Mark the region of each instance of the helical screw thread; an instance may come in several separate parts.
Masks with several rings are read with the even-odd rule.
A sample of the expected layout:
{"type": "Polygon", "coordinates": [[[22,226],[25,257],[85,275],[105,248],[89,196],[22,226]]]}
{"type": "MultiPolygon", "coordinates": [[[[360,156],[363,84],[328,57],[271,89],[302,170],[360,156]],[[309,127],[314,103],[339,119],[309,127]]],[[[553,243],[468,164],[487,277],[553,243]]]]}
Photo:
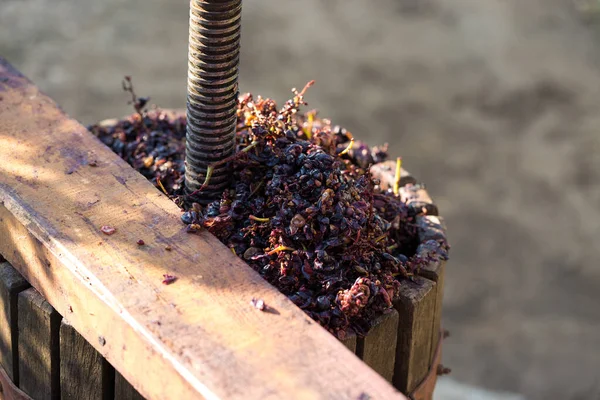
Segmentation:
{"type": "MultiPolygon", "coordinates": [[[[185,188],[188,194],[196,191],[203,185],[206,175],[207,167],[232,155],[235,149],[235,134],[238,91],[238,72],[240,45],[241,17],[241,0],[190,0],[188,64],[186,155],[185,188]]],[[[193,196],[193,200],[205,204],[219,197],[229,184],[231,173],[227,164],[216,166],[208,184],[203,190],[193,196]]]]}

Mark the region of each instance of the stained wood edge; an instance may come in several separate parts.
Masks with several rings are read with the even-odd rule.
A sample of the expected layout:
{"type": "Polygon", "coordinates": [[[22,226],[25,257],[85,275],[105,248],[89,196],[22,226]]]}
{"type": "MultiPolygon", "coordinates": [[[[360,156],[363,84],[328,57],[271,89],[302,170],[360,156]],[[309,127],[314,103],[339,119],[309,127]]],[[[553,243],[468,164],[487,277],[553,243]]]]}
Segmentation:
{"type": "Polygon", "coordinates": [[[19,336],[19,372],[20,380],[19,387],[30,396],[36,398],[44,397],[50,399],[60,399],[60,356],[59,333],[61,316],[35,288],[30,288],[18,294],[19,318],[18,322],[19,336]]]}
{"type": "Polygon", "coordinates": [[[20,292],[29,288],[29,283],[5,260],[0,263],[0,300],[5,311],[4,316],[6,319],[0,328],[0,333],[6,336],[6,341],[2,339],[2,345],[0,357],[0,366],[4,368],[10,379],[18,386],[19,380],[18,355],[18,335],[17,322],[18,316],[17,297],[20,292]]]}
{"type": "MultiPolygon", "coordinates": [[[[210,277],[210,281],[245,289],[237,294],[230,290],[212,299],[211,309],[224,312],[190,313],[193,304],[209,304],[204,290],[186,291],[186,298],[179,298],[176,292],[156,284],[157,267],[169,271],[172,263],[162,256],[151,258],[152,271],[142,267],[149,257],[140,253],[121,255],[122,245],[90,229],[94,215],[84,211],[94,203],[81,203],[87,195],[96,194],[102,204],[111,204],[115,195],[140,199],[138,204],[121,203],[122,207],[132,215],[147,212],[161,221],[161,226],[147,227],[153,237],[164,238],[164,230],[178,236],[181,230],[176,207],[148,182],[77,123],[69,118],[46,96],[4,60],[0,58],[0,88],[3,98],[0,104],[0,137],[12,146],[0,152],[6,171],[0,175],[0,210],[4,222],[0,228],[0,251],[61,314],[71,313],[69,319],[79,332],[117,368],[147,398],[164,398],[166,393],[179,398],[221,398],[233,393],[246,398],[266,391],[291,396],[304,396],[316,390],[350,399],[366,393],[372,398],[404,398],[398,392],[356,358],[340,350],[344,347],[241,261],[211,235],[181,235],[183,242],[178,242],[177,267],[180,272],[178,289],[189,288],[193,276],[210,277]],[[121,258],[110,270],[101,260],[115,260],[107,250],[96,248],[75,234],[77,230],[103,238],[121,258]],[[277,309],[277,315],[247,311],[249,290],[277,309]],[[103,161],[97,168],[86,167],[86,156],[90,152],[103,161]],[[128,286],[136,293],[137,304],[123,291],[109,289],[128,286]],[[228,339],[220,344],[218,361],[210,355],[216,340],[228,339]],[[37,174],[61,177],[50,185],[37,178],[37,174]],[[244,318],[234,320],[239,329],[218,330],[231,324],[241,308],[244,318]],[[83,182],[92,182],[106,191],[94,194],[83,182]],[[255,384],[236,391],[235,387],[251,376],[255,384]],[[197,247],[211,252],[211,260],[198,258],[197,247]],[[28,173],[25,179],[9,171],[17,165],[28,173]],[[226,269],[214,269],[210,264],[216,260],[226,263],[226,269]],[[41,161],[34,171],[23,159],[41,161]],[[283,337],[276,332],[290,325],[295,326],[283,337]],[[62,158],[53,157],[52,145],[60,149],[62,158]],[[322,354],[336,354],[335,369],[333,360],[322,358],[322,354]],[[203,328],[191,332],[188,320],[203,328]],[[266,348],[262,342],[249,340],[259,337],[272,345],[266,348]],[[69,208],[79,212],[61,218],[69,208]],[[274,380],[270,377],[282,374],[287,378],[274,380]],[[220,334],[204,335],[203,330],[220,334]],[[117,174],[106,180],[111,171],[117,174]],[[53,160],[44,162],[45,156],[53,160]]],[[[120,238],[139,235],[139,225],[119,225],[120,238]]]]}

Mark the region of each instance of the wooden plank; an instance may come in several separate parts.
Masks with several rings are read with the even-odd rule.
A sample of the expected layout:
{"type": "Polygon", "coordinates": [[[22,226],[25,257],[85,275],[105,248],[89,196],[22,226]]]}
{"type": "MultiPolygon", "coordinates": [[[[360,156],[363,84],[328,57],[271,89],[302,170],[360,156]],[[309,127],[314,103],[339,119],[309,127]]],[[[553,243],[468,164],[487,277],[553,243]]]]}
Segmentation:
{"type": "Polygon", "coordinates": [[[144,396],[150,399],[175,398],[189,399],[290,398],[310,397],[355,399],[366,394],[373,398],[405,398],[382,378],[344,348],[339,341],[319,326],[209,233],[188,234],[179,220],[181,213],[177,206],[75,121],[70,119],[47,97],[4,61],[0,62],[0,181],[0,251],[97,350],[144,396]],[[260,312],[249,304],[252,298],[262,298],[276,313],[260,312]],[[162,274],[175,274],[179,279],[172,285],[162,285],[162,274]],[[103,235],[98,228],[104,225],[114,226],[118,231],[112,236],[103,235]],[[137,246],[136,241],[143,237],[147,246],[137,246]],[[93,157],[95,168],[87,163],[93,157]],[[174,251],[164,251],[167,244],[174,251]]]}
{"type": "Polygon", "coordinates": [[[374,322],[373,326],[365,337],[358,339],[358,350],[361,354],[360,356],[363,361],[387,380],[391,382],[394,374],[399,318],[398,311],[392,310],[392,312],[381,316],[374,322]]]}
{"type": "Polygon", "coordinates": [[[107,400],[114,398],[114,370],[103,358],[64,318],[60,327],[60,382],[61,400],[107,400]]]}
{"type": "Polygon", "coordinates": [[[19,381],[18,360],[18,340],[17,317],[18,312],[17,307],[17,294],[29,287],[27,281],[7,262],[0,262],[0,365],[6,372],[11,381],[18,385],[19,381]]]}
{"type": "Polygon", "coordinates": [[[124,378],[121,374],[117,372],[115,378],[115,393],[114,400],[144,400],[144,397],[124,378]]]}
{"type": "MultiPolygon", "coordinates": [[[[446,229],[443,219],[437,216],[438,210],[423,185],[419,185],[415,179],[410,176],[410,181],[405,180],[411,175],[403,169],[401,183],[400,196],[405,202],[413,207],[425,209],[427,215],[417,216],[417,222],[420,245],[416,253],[424,257],[433,254],[432,260],[417,273],[424,277],[437,283],[434,288],[435,293],[427,295],[433,297],[435,303],[432,316],[433,324],[431,331],[429,366],[433,365],[436,349],[440,339],[440,335],[445,265],[447,258],[447,252],[439,245],[446,241],[446,229]]],[[[381,180],[381,187],[386,189],[394,185],[395,164],[394,160],[371,167],[374,176],[381,180]]],[[[425,367],[421,365],[417,370],[421,370],[425,367]]],[[[410,373],[405,378],[410,379],[410,373]]]]}
{"type": "Polygon", "coordinates": [[[401,281],[400,294],[399,300],[395,302],[395,307],[401,317],[399,322],[396,353],[396,366],[393,380],[394,386],[404,393],[409,393],[424,379],[428,372],[431,358],[431,341],[436,297],[435,282],[421,277],[415,277],[413,282],[408,280],[401,281]]]}
{"type": "Polygon", "coordinates": [[[19,372],[20,380],[19,387],[27,394],[37,400],[60,399],[59,362],[59,330],[61,317],[43,297],[33,287],[22,292],[18,296],[19,362],[19,372]]]}
{"type": "Polygon", "coordinates": [[[357,342],[357,338],[356,334],[352,332],[352,333],[347,334],[345,338],[341,341],[352,353],[356,353],[357,342]]]}
{"type": "Polygon", "coordinates": [[[410,400],[432,400],[435,387],[437,380],[438,372],[438,368],[440,364],[442,353],[442,341],[439,341],[433,353],[433,362],[428,374],[410,394],[410,400]]]}
{"type": "Polygon", "coordinates": [[[446,261],[448,257],[446,250],[441,247],[441,244],[446,242],[446,227],[442,217],[434,216],[421,216],[416,218],[419,231],[419,236],[421,244],[417,250],[417,254],[422,256],[429,255],[432,261],[421,269],[420,275],[426,278],[436,282],[436,296],[434,318],[434,323],[432,331],[431,354],[431,363],[435,355],[435,349],[439,341],[441,340],[440,335],[443,304],[443,295],[445,275],[446,261]]]}

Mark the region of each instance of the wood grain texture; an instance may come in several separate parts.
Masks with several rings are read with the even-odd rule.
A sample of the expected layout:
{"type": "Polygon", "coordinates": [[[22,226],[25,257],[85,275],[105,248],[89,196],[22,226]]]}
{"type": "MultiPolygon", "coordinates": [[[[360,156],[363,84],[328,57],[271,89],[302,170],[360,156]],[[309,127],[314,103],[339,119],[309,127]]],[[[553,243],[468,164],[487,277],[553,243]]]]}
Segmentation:
{"type": "Polygon", "coordinates": [[[115,380],[115,391],[114,400],[144,400],[144,398],[120,373],[116,373],[115,380]]]}
{"type": "Polygon", "coordinates": [[[8,376],[17,386],[19,381],[18,360],[18,342],[17,315],[18,311],[17,306],[17,294],[31,286],[27,282],[9,263],[4,261],[0,263],[0,365],[6,372],[8,376]]]}
{"type": "Polygon", "coordinates": [[[60,399],[59,362],[59,330],[61,317],[45,299],[33,287],[22,292],[18,296],[19,362],[20,389],[36,400],[51,400],[60,399]]]}
{"type": "Polygon", "coordinates": [[[442,341],[440,340],[436,346],[433,353],[433,362],[428,374],[410,394],[410,400],[432,400],[435,387],[437,381],[438,373],[437,369],[440,363],[442,354],[442,341]]]}
{"type": "Polygon", "coordinates": [[[63,318],[60,328],[60,382],[61,400],[108,400],[114,398],[114,371],[112,375],[108,369],[112,369],[99,353],[63,318]]]}
{"type": "Polygon", "coordinates": [[[415,277],[414,281],[401,281],[400,298],[393,304],[401,317],[399,323],[396,353],[396,366],[393,380],[394,386],[404,393],[409,393],[424,379],[428,372],[431,358],[431,341],[433,336],[432,331],[434,318],[436,297],[435,282],[421,277],[415,277]]]}
{"type": "MultiPolygon", "coordinates": [[[[437,216],[439,210],[423,186],[418,184],[416,180],[407,172],[402,169],[400,195],[405,202],[420,211],[424,209],[427,215],[417,216],[417,223],[420,243],[417,252],[420,256],[430,258],[430,262],[418,271],[419,275],[436,283],[430,293],[426,292],[420,301],[425,302],[424,306],[413,305],[409,306],[431,317],[432,323],[429,342],[429,367],[433,365],[437,347],[441,340],[440,335],[445,267],[448,254],[441,244],[447,241],[445,224],[443,218],[437,216]],[[425,306],[426,312],[420,309],[425,306]]],[[[426,371],[424,363],[406,367],[411,362],[416,363],[416,358],[410,359],[412,352],[407,350],[404,354],[406,358],[405,370],[399,372],[394,381],[397,387],[406,392],[408,386],[412,388],[419,383],[418,378],[426,371]]],[[[394,185],[395,161],[389,161],[371,167],[374,176],[381,180],[381,188],[386,189],[394,185]]],[[[418,347],[417,353],[426,353],[423,349],[426,345],[422,339],[417,336],[411,339],[405,339],[418,347]]],[[[404,321],[402,317],[400,322],[410,324],[415,321],[404,321]]],[[[413,297],[411,293],[414,289],[410,289],[408,297],[413,297]]],[[[399,339],[405,333],[399,332],[399,339]]],[[[420,325],[427,324],[425,319],[420,325]]],[[[409,300],[404,303],[410,304],[409,300]]]]}
{"type": "Polygon", "coordinates": [[[429,254],[432,261],[420,270],[420,275],[435,282],[436,286],[434,319],[434,323],[432,331],[431,354],[431,363],[435,355],[435,349],[441,339],[440,334],[442,317],[444,284],[445,278],[446,261],[448,257],[446,250],[439,245],[447,240],[446,234],[447,230],[443,218],[436,216],[421,216],[416,218],[419,231],[419,236],[421,244],[417,250],[420,255],[429,254]]]}
{"type": "Polygon", "coordinates": [[[350,333],[341,341],[352,353],[356,353],[357,339],[357,337],[355,333],[350,333]]]}
{"type": "Polygon", "coordinates": [[[70,119],[46,96],[5,61],[0,60],[0,178],[0,251],[89,342],[148,399],[178,398],[241,399],[309,398],[356,399],[364,393],[373,398],[404,398],[400,393],[343,347],[339,341],[319,326],[209,233],[187,234],[179,219],[181,214],[177,206],[75,121],[70,119]],[[260,312],[250,305],[251,298],[260,298],[278,313],[260,312]],[[162,274],[175,274],[179,279],[172,285],[162,285],[162,274]],[[99,231],[102,225],[114,226],[118,231],[110,237],[99,231]],[[135,244],[141,237],[147,244],[142,247],[135,244]],[[91,158],[97,162],[95,167],[88,165],[91,158]],[[173,251],[164,251],[167,244],[173,251]]]}
{"type": "Polygon", "coordinates": [[[387,380],[391,382],[394,374],[396,353],[397,339],[399,319],[399,313],[395,310],[389,313],[382,315],[374,321],[373,326],[365,337],[358,339],[358,348],[361,354],[361,359],[372,368],[387,380]]]}

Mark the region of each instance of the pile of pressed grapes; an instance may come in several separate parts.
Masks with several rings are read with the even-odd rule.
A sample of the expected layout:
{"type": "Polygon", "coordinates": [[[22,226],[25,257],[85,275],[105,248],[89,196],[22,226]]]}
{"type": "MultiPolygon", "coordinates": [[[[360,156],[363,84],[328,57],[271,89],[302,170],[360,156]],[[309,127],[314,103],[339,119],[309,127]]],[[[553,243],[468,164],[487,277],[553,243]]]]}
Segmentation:
{"type": "Polygon", "coordinates": [[[386,148],[369,148],[365,143],[355,142],[348,131],[317,117],[314,110],[301,115],[298,110],[305,103],[303,97],[308,84],[302,92],[294,91],[294,97],[278,110],[274,101],[247,94],[239,98],[237,133],[237,154],[229,161],[233,177],[230,187],[219,199],[203,207],[193,201],[194,195],[183,195],[186,120],[184,116],[173,116],[156,109],[148,112],[144,109],[147,99],[137,97],[130,86],[123,85],[131,94],[136,113],[111,125],[94,125],[89,128],[98,138],[185,209],[182,219],[192,233],[199,229],[207,229],[316,321],[341,338],[350,330],[362,335],[367,333],[374,319],[391,308],[401,279],[408,279],[429,259],[414,252],[419,243],[415,221],[417,211],[409,207],[391,191],[382,191],[369,172],[370,165],[386,160],[386,148]]]}

